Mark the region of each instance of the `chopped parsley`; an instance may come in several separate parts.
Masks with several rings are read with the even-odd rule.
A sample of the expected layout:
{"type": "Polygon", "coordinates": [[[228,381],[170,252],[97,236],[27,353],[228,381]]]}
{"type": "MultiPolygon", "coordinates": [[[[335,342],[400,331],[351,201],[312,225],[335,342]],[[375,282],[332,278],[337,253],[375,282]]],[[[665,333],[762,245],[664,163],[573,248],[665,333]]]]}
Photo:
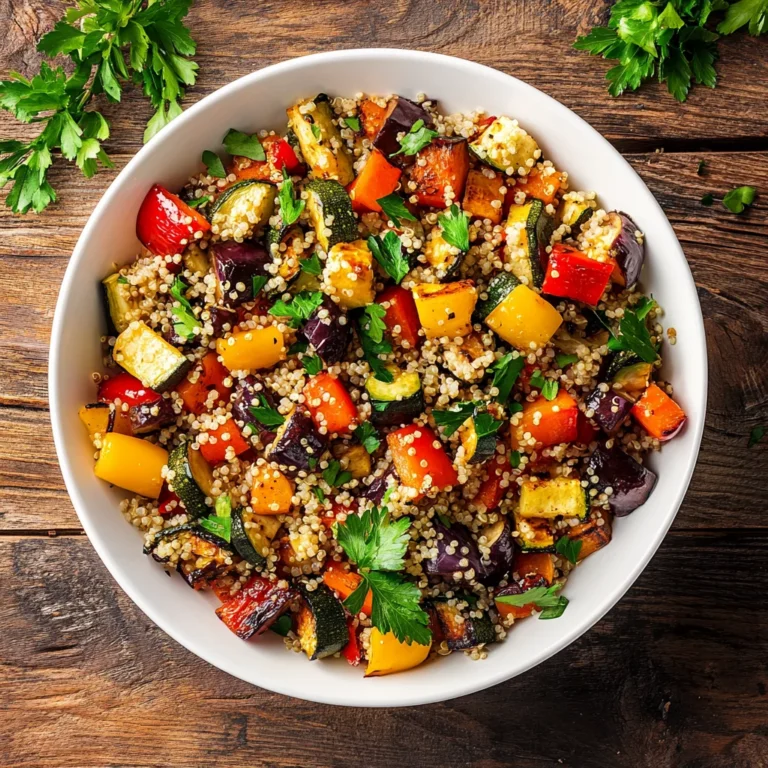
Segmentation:
{"type": "Polygon", "coordinates": [[[639,319],[643,320],[656,305],[656,301],[651,297],[642,296],[641,299],[635,307],[634,311],[639,319]]]}
{"type": "Polygon", "coordinates": [[[759,443],[762,439],[766,432],[766,427],[759,425],[753,428],[750,433],[748,444],[748,448],[751,448],[755,445],[759,443]]]}
{"type": "Polygon", "coordinates": [[[392,353],[392,346],[384,337],[385,326],[383,319],[386,312],[382,306],[374,303],[366,307],[364,312],[359,316],[358,328],[361,345],[366,359],[376,379],[386,383],[390,383],[395,380],[392,372],[387,369],[385,364],[378,355],[387,355],[392,353]]]}
{"type": "Polygon", "coordinates": [[[478,439],[495,434],[503,424],[502,420],[498,420],[486,412],[478,413],[473,417],[475,431],[478,439]]]}
{"type": "MultiPolygon", "coordinates": [[[[730,190],[723,198],[722,203],[731,213],[739,214],[743,212],[745,208],[753,203],[755,199],[757,191],[755,187],[749,186],[743,186],[730,190]]],[[[768,13],[768,7],[765,12],[768,13]]]]}
{"type": "Polygon", "coordinates": [[[543,586],[535,587],[520,594],[495,596],[495,601],[501,603],[519,607],[533,604],[537,609],[543,611],[538,618],[542,619],[551,619],[559,617],[564,611],[568,603],[568,599],[555,593],[562,588],[563,584],[557,583],[547,587],[543,586]]]}
{"type": "Polygon", "coordinates": [[[269,428],[281,426],[285,421],[284,417],[274,408],[270,405],[263,393],[258,393],[258,399],[261,406],[251,406],[248,408],[249,412],[254,419],[265,427],[269,428]]]}
{"type": "Polygon", "coordinates": [[[541,390],[545,386],[546,381],[541,371],[537,369],[531,375],[529,380],[530,386],[541,390]]]}
{"type": "Polygon", "coordinates": [[[558,354],[555,359],[557,364],[558,368],[562,369],[570,365],[579,361],[579,356],[574,354],[558,354]]]}
{"type": "Polygon", "coordinates": [[[258,294],[264,287],[268,281],[268,277],[264,275],[252,275],[252,287],[253,297],[255,298],[258,294]]]}
{"type": "Polygon", "coordinates": [[[644,319],[650,309],[647,304],[643,304],[638,311],[626,309],[621,319],[619,327],[619,335],[611,337],[608,342],[608,346],[612,351],[631,350],[646,363],[653,363],[659,355],[651,340],[651,336],[644,319]]]}
{"type": "Polygon", "coordinates": [[[576,564],[583,542],[579,540],[572,540],[566,534],[557,540],[555,547],[555,551],[573,564],[576,564]]]}
{"type": "Polygon", "coordinates": [[[288,355],[296,355],[305,352],[308,348],[308,343],[304,340],[298,340],[289,347],[287,351],[288,355]]]}
{"type": "Polygon", "coordinates": [[[519,451],[511,451],[508,455],[508,460],[509,458],[510,465],[513,469],[517,469],[520,465],[521,459],[521,455],[519,451]]]}
{"type": "Polygon", "coordinates": [[[323,489],[318,486],[314,486],[312,490],[318,500],[321,504],[325,502],[326,497],[323,489]]]}
{"type": "Polygon", "coordinates": [[[359,118],[355,117],[345,117],[344,121],[348,127],[352,130],[356,132],[360,132],[361,128],[359,118]]]}
{"type": "Polygon", "coordinates": [[[352,473],[346,470],[342,471],[340,462],[333,458],[329,463],[328,467],[323,472],[323,478],[328,485],[333,488],[334,487],[342,486],[348,483],[352,480],[352,473]]]}
{"type": "Polygon", "coordinates": [[[461,427],[464,422],[475,414],[478,404],[474,401],[467,401],[465,402],[454,403],[450,409],[442,410],[433,410],[432,415],[436,424],[443,427],[443,430],[446,437],[450,437],[461,427]]]}
{"type": "Polygon", "coordinates": [[[321,128],[315,123],[311,123],[311,130],[314,137],[319,141],[321,141],[322,135],[321,128]]]}
{"type": "Polygon", "coordinates": [[[117,277],[117,283],[120,284],[129,284],[129,281],[125,276],[121,275],[117,277]]]}
{"type": "Polygon", "coordinates": [[[184,294],[188,286],[181,278],[177,276],[170,290],[171,296],[181,305],[171,307],[171,312],[174,318],[173,323],[175,332],[182,338],[188,340],[192,339],[196,335],[195,331],[200,328],[200,322],[194,314],[192,306],[184,294]]]}
{"type": "Polygon", "coordinates": [[[353,434],[360,442],[369,454],[373,454],[379,447],[381,443],[380,437],[376,429],[371,423],[367,421],[362,423],[354,430],[353,434]]]}
{"type": "Polygon", "coordinates": [[[408,260],[403,254],[401,238],[390,229],[383,237],[375,236],[368,236],[368,247],[377,261],[389,276],[393,278],[396,284],[399,284],[409,271],[410,267],[408,260]]]}
{"type": "Polygon", "coordinates": [[[469,231],[468,224],[469,220],[467,214],[460,210],[458,205],[454,203],[451,206],[447,214],[440,214],[438,217],[438,223],[442,230],[442,236],[444,240],[464,253],[469,250],[469,231]]]}
{"type": "Polygon", "coordinates": [[[323,363],[319,356],[305,355],[302,359],[302,364],[307,374],[311,376],[317,375],[321,371],[323,370],[323,363]]]}
{"type": "Polygon", "coordinates": [[[248,158],[255,161],[265,161],[266,157],[263,147],[259,139],[257,134],[246,134],[231,128],[222,140],[228,153],[234,156],[240,156],[248,158]]]}
{"type": "Polygon", "coordinates": [[[502,405],[506,403],[510,395],[512,389],[525,365],[525,360],[524,356],[514,353],[507,353],[490,367],[493,372],[493,377],[492,386],[498,389],[498,395],[496,395],[495,400],[502,405]]]}
{"type": "Polygon", "coordinates": [[[399,141],[401,148],[396,152],[391,154],[390,157],[402,154],[409,156],[417,154],[422,149],[432,142],[433,139],[438,137],[439,133],[427,127],[421,118],[414,123],[409,132],[402,137],[399,141]]]}
{"type": "Polygon", "coordinates": [[[301,271],[307,274],[318,276],[322,273],[322,265],[317,253],[313,253],[310,257],[300,260],[300,267],[301,271]]]}
{"type": "Polygon", "coordinates": [[[405,205],[404,199],[395,193],[393,193],[377,200],[377,203],[381,206],[382,210],[398,229],[401,225],[401,220],[416,221],[418,220],[408,209],[405,205]]]}
{"type": "Polygon", "coordinates": [[[400,642],[430,644],[429,615],[420,607],[421,593],[418,586],[399,573],[404,567],[404,557],[408,547],[411,521],[406,516],[392,522],[386,507],[374,507],[360,515],[349,515],[344,523],[336,523],[334,527],[335,537],[351,562],[356,565],[362,580],[359,587],[343,602],[352,615],[359,613],[370,589],[372,596],[371,623],[383,633],[392,632],[400,642]]]}
{"type": "Polygon", "coordinates": [[[296,295],[289,303],[279,300],[269,309],[269,314],[279,317],[285,317],[289,318],[290,325],[294,328],[298,328],[302,322],[306,321],[318,308],[322,304],[323,298],[323,294],[320,290],[313,292],[302,292],[296,295]]]}
{"type": "Polygon", "coordinates": [[[212,199],[210,195],[203,195],[205,196],[191,200],[186,203],[189,207],[195,209],[204,205],[208,203],[212,199]]]}
{"type": "Polygon", "coordinates": [[[283,226],[289,226],[297,220],[305,208],[306,202],[301,199],[297,199],[295,194],[293,182],[283,164],[282,171],[283,181],[278,196],[281,217],[283,226]]]}
{"type": "Polygon", "coordinates": [[[229,495],[223,494],[216,499],[215,506],[215,515],[210,515],[199,520],[199,525],[204,529],[210,532],[229,543],[231,539],[231,520],[232,510],[231,501],[229,495]]]}
{"type": "Polygon", "coordinates": [[[545,381],[544,385],[541,390],[541,394],[546,400],[551,401],[555,399],[559,390],[559,383],[555,380],[549,379],[545,381]]]}
{"type": "Polygon", "coordinates": [[[210,176],[217,178],[225,178],[227,175],[221,160],[217,154],[209,150],[205,150],[202,154],[202,161],[205,165],[210,176]]]}

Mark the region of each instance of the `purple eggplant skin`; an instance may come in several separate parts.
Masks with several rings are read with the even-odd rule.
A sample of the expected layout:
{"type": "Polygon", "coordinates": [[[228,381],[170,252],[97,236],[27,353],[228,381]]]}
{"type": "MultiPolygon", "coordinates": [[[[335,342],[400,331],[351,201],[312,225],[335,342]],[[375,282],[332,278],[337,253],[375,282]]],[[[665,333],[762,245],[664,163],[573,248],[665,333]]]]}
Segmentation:
{"type": "Polygon", "coordinates": [[[268,450],[267,459],[278,463],[286,474],[295,478],[300,472],[309,473],[316,467],[327,446],[327,438],[318,433],[310,416],[297,407],[288,417],[277,433],[268,450]]]}
{"type": "Polygon", "coordinates": [[[609,220],[608,225],[615,234],[610,250],[611,255],[616,261],[623,279],[625,287],[631,287],[638,281],[644,261],[645,254],[643,238],[638,239],[639,229],[631,218],[626,213],[614,211],[608,214],[609,220]]]}
{"type": "Polygon", "coordinates": [[[209,306],[207,310],[209,321],[213,329],[212,336],[216,338],[223,336],[225,332],[233,330],[238,323],[237,312],[220,306],[209,306]]]}
{"type": "Polygon", "coordinates": [[[380,505],[389,487],[398,484],[399,481],[394,467],[390,466],[379,476],[374,478],[372,482],[368,485],[362,484],[362,492],[359,497],[369,500],[375,505],[380,505]]]}
{"type": "Polygon", "coordinates": [[[249,423],[259,436],[262,443],[266,445],[272,443],[276,437],[276,433],[255,420],[250,412],[250,407],[262,405],[260,395],[263,395],[269,407],[276,408],[276,404],[269,389],[263,383],[258,376],[250,375],[239,381],[234,390],[232,402],[232,414],[236,424],[243,430],[249,423]]]}
{"type": "Polygon", "coordinates": [[[483,571],[479,576],[479,580],[486,585],[496,585],[512,571],[515,548],[510,525],[507,519],[503,519],[494,524],[487,526],[481,533],[481,537],[485,537],[490,550],[487,562],[483,558],[482,565],[483,571]]]}
{"type": "Polygon", "coordinates": [[[420,106],[403,97],[397,96],[390,102],[387,114],[380,130],[373,142],[374,147],[381,151],[390,163],[401,167],[413,162],[415,157],[402,154],[395,155],[401,148],[398,138],[399,134],[408,133],[417,121],[423,120],[424,125],[431,128],[434,124],[430,115],[420,106]]]}
{"type": "Polygon", "coordinates": [[[610,507],[616,516],[626,516],[645,503],[655,485],[658,476],[616,446],[609,448],[604,444],[600,444],[589,458],[587,465],[587,474],[591,479],[594,475],[598,478],[597,483],[589,486],[596,488],[600,494],[610,487],[613,491],[608,498],[610,507]]]}
{"type": "Polygon", "coordinates": [[[136,435],[147,434],[158,430],[176,421],[177,415],[173,409],[171,399],[161,398],[155,402],[133,406],[128,410],[132,433],[136,435]]]}
{"type": "Polygon", "coordinates": [[[254,299],[253,276],[271,276],[265,268],[272,263],[272,259],[265,248],[260,243],[225,241],[214,244],[211,249],[211,260],[217,283],[217,298],[227,307],[235,306],[254,299]]]}
{"type": "Polygon", "coordinates": [[[601,391],[599,384],[585,401],[586,409],[593,412],[591,419],[604,433],[610,436],[615,434],[629,416],[633,403],[609,388],[607,392],[601,391]]]}
{"type": "Polygon", "coordinates": [[[432,525],[436,533],[436,542],[437,554],[433,559],[421,561],[423,569],[428,575],[446,578],[454,582],[456,573],[462,574],[462,581],[470,582],[482,580],[487,574],[486,570],[482,563],[480,554],[477,545],[469,531],[463,525],[455,524],[449,528],[433,518],[432,525]],[[461,565],[461,560],[466,560],[468,565],[461,565]],[[453,542],[457,542],[455,546],[451,546],[453,542]]]}
{"type": "Polygon", "coordinates": [[[344,358],[350,339],[350,323],[340,324],[340,319],[346,315],[327,295],[320,306],[313,313],[304,326],[302,332],[304,337],[312,346],[326,365],[338,363],[344,358]]]}

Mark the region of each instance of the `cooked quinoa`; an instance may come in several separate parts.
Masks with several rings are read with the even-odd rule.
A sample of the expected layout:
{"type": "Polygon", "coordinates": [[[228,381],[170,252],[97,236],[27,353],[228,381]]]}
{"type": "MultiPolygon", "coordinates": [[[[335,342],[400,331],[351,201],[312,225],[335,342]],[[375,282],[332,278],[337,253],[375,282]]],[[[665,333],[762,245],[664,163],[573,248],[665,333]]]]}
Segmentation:
{"type": "Polygon", "coordinates": [[[145,551],[196,589],[213,590],[223,603],[216,613],[244,640],[271,628],[284,635],[286,647],[314,658],[343,655],[352,665],[367,661],[367,675],[386,674],[459,650],[478,660],[521,619],[533,613],[555,618],[568,604],[559,591],[576,563],[610,543],[614,519],[642,506],[656,482],[644,459],[678,431],[685,418],[659,374],[664,337],[660,310],[636,285],[644,259],[644,235],[627,214],[602,209],[596,192],[571,190],[567,170],[555,165],[516,119],[476,111],[444,116],[433,100],[358,94],[353,98],[316,96],[288,108],[289,132],[261,131],[250,138],[250,156],[231,157],[225,179],[201,171],[176,196],[156,184],[141,207],[136,230],[146,248],[104,280],[111,332],[102,337],[106,373],[94,374],[99,400],[80,410],[95,448],[96,475],[135,494],[121,502],[121,513],[143,534],[145,551]],[[371,527],[397,525],[403,536],[397,569],[379,564],[362,569],[343,534],[355,514],[371,527]],[[349,598],[371,569],[420,594],[418,626],[383,623],[376,603],[386,598],[371,580],[372,606],[349,598]]]}

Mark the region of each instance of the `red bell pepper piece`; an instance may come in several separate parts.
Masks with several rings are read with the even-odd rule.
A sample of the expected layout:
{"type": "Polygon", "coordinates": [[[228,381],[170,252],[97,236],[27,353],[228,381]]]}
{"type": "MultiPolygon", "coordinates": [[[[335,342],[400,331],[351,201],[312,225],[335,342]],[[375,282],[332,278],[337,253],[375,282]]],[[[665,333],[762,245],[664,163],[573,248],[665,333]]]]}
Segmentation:
{"type": "Polygon", "coordinates": [[[260,140],[266,157],[265,161],[258,161],[242,156],[234,156],[227,172],[236,175],[236,181],[248,179],[267,181],[276,181],[282,177],[282,168],[285,167],[289,175],[303,174],[304,167],[299,161],[291,145],[284,139],[277,136],[268,136],[260,140]]]}
{"type": "Polygon", "coordinates": [[[305,397],[307,407],[317,428],[325,427],[328,434],[350,434],[357,424],[357,408],[343,383],[337,378],[326,372],[321,372],[311,378],[304,388],[303,393],[305,397]]]}
{"type": "Polygon", "coordinates": [[[180,499],[164,482],[158,501],[158,512],[160,516],[169,517],[182,512],[185,510],[180,505],[180,499]]]}
{"type": "Polygon", "coordinates": [[[389,163],[380,151],[374,149],[360,173],[347,187],[354,211],[362,213],[367,212],[380,212],[382,208],[377,201],[395,191],[401,175],[401,170],[389,163]]]}
{"type": "Polygon", "coordinates": [[[576,442],[581,444],[588,445],[595,440],[598,434],[598,430],[593,426],[589,419],[585,416],[583,412],[579,411],[577,422],[577,435],[576,442]]]}
{"type": "Polygon", "coordinates": [[[353,666],[359,666],[361,659],[361,655],[358,641],[356,628],[352,617],[347,617],[347,626],[349,641],[342,651],[343,657],[353,666]]]}
{"type": "Polygon", "coordinates": [[[118,399],[123,403],[127,403],[129,407],[157,402],[162,396],[157,392],[143,385],[141,381],[126,372],[122,372],[114,376],[104,380],[99,384],[98,395],[99,401],[113,403],[118,399]]]}
{"type": "Polygon", "coordinates": [[[281,138],[269,144],[268,158],[273,168],[281,173],[284,166],[289,175],[294,175],[303,171],[303,166],[300,162],[293,148],[286,139],[281,138]]]}
{"type": "Polygon", "coordinates": [[[563,297],[582,302],[591,306],[596,306],[608,285],[614,265],[609,261],[600,262],[590,258],[576,249],[557,242],[552,248],[542,289],[543,293],[555,296],[563,297]]]}
{"type": "Polygon", "coordinates": [[[524,403],[521,420],[511,430],[512,449],[518,450],[522,447],[528,449],[544,447],[577,440],[579,411],[577,403],[566,390],[561,389],[551,402],[542,396],[531,402],[524,403]],[[531,439],[535,441],[534,445],[530,444],[531,439]],[[530,439],[524,436],[529,433],[530,439]]]}
{"type": "Polygon", "coordinates": [[[269,627],[290,605],[296,597],[295,591],[287,587],[280,587],[279,583],[255,574],[240,591],[216,609],[216,613],[229,629],[243,639],[265,632],[269,627]]]}
{"type": "Polygon", "coordinates": [[[411,292],[399,286],[390,286],[380,293],[376,299],[377,304],[386,304],[384,322],[393,338],[408,343],[410,349],[416,349],[420,344],[419,330],[421,326],[415,302],[411,292]]]}
{"type": "Polygon", "coordinates": [[[230,372],[220,363],[216,352],[210,351],[203,357],[195,371],[198,375],[196,380],[192,383],[187,377],[175,388],[183,402],[185,409],[194,414],[199,415],[209,410],[208,399],[210,392],[215,390],[219,396],[215,404],[228,401],[232,389],[224,384],[224,380],[230,377],[230,372]]]}
{"type": "Polygon", "coordinates": [[[633,416],[650,435],[661,441],[669,440],[677,434],[682,427],[686,419],[686,413],[657,385],[652,382],[632,408],[631,412],[633,416]]]}
{"type": "Polygon", "coordinates": [[[472,501],[474,505],[484,505],[487,512],[497,508],[506,494],[513,488],[511,473],[514,471],[507,455],[497,455],[488,463],[486,477],[481,483],[472,501]],[[502,486],[505,474],[507,482],[506,487],[502,486]]]}
{"type": "Polygon", "coordinates": [[[195,232],[208,232],[211,227],[210,223],[199,213],[160,185],[155,183],[145,197],[138,212],[136,227],[137,237],[148,250],[157,255],[168,256],[182,253],[187,243],[195,239],[195,232]]]}
{"type": "Polygon", "coordinates": [[[392,455],[394,466],[402,484],[421,493],[425,492],[432,488],[448,489],[458,484],[458,475],[442,445],[430,427],[413,424],[394,431],[387,436],[387,442],[392,455]],[[409,450],[413,448],[413,455],[409,450]]]}
{"type": "Polygon", "coordinates": [[[250,444],[242,437],[241,432],[231,417],[213,430],[204,431],[208,436],[208,441],[200,443],[200,450],[204,458],[211,464],[219,464],[227,459],[227,449],[232,446],[237,456],[250,449],[250,444]]]}
{"type": "MultiPolygon", "coordinates": [[[[352,571],[346,569],[345,565],[330,559],[323,573],[323,581],[342,601],[349,597],[357,588],[362,581],[362,577],[358,574],[352,571]]],[[[372,611],[372,592],[369,590],[363,603],[361,610],[366,616],[370,616],[372,611]]]]}

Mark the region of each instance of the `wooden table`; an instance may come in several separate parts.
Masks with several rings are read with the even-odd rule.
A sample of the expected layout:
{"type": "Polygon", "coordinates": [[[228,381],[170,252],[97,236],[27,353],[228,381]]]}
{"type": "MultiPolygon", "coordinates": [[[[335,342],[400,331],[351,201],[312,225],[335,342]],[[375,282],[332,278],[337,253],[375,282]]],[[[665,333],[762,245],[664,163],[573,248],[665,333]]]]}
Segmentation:
{"type": "MultiPolygon", "coordinates": [[[[606,18],[608,3],[598,0],[528,0],[321,2],[199,0],[189,19],[199,45],[200,81],[186,100],[187,105],[242,74],[286,58],[322,50],[367,46],[409,47],[476,59],[534,84],[583,116],[622,151],[654,192],[677,232],[695,276],[706,324],[710,361],[709,414],[697,470],[675,526],[629,594],[596,627],[562,653],[521,677],[471,697],[416,709],[375,711],[316,706],[259,690],[217,671],[167,638],[122,594],[83,535],[59,473],[47,414],[46,367],[49,333],[57,290],[76,239],[97,199],[139,146],[149,107],[134,90],[105,111],[114,124],[108,150],[118,167],[88,180],[57,164],[52,177],[62,201],[38,216],[15,217],[0,209],[0,544],[0,764],[4,768],[64,768],[86,766],[484,766],[755,768],[768,765],[768,504],[768,444],[746,447],[751,428],[768,422],[768,260],[766,256],[768,181],[768,41],[735,36],[722,42],[718,89],[697,88],[682,107],[655,85],[616,101],[605,94],[605,64],[569,48],[576,35],[606,18]],[[703,194],[747,183],[757,186],[763,197],[742,217],[698,203],[703,194]]],[[[43,0],[2,0],[4,37],[0,43],[0,70],[32,71],[39,61],[32,42],[60,16],[61,5],[43,0]]],[[[19,128],[3,113],[0,136],[17,136],[19,128]]]]}

